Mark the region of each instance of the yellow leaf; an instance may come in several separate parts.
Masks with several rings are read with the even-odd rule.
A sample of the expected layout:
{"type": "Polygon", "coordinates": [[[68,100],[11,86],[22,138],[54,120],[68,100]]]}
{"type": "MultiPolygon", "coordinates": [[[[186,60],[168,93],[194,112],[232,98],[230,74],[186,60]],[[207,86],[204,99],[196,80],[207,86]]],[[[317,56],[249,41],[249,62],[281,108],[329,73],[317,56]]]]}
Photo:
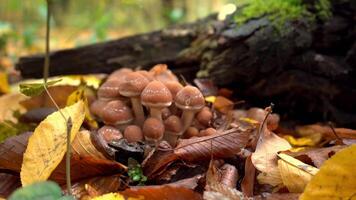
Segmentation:
{"type": "Polygon", "coordinates": [[[278,161],[278,166],[281,176],[284,185],[288,188],[289,192],[295,193],[299,193],[303,192],[304,189],[307,184],[311,179],[318,171],[318,169],[312,166],[306,164],[288,155],[281,153],[277,155],[280,159],[278,161]]]}
{"type": "Polygon", "coordinates": [[[305,137],[297,138],[296,138],[290,135],[286,135],[282,137],[288,141],[288,142],[294,146],[300,146],[298,147],[307,146],[315,146],[319,143],[322,138],[321,134],[312,134],[305,137]]]}
{"type": "Polygon", "coordinates": [[[216,96],[207,96],[206,98],[205,96],[205,101],[212,103],[214,103],[216,99],[216,96]]]}
{"type": "Polygon", "coordinates": [[[217,96],[213,104],[213,108],[222,113],[227,114],[229,111],[233,110],[234,104],[235,103],[230,100],[222,96],[217,96]]]}
{"type": "Polygon", "coordinates": [[[3,93],[8,93],[10,92],[10,88],[8,82],[7,74],[3,72],[0,72],[0,92],[3,93]]]}
{"type": "Polygon", "coordinates": [[[331,158],[324,162],[319,171],[311,180],[306,187],[303,193],[300,198],[300,200],[332,200],[336,199],[343,200],[349,200],[356,199],[356,175],[355,171],[356,161],[356,145],[353,145],[340,151],[333,156],[331,158]]]}
{"type": "Polygon", "coordinates": [[[80,101],[73,105],[62,109],[60,111],[55,112],[50,115],[38,125],[31,137],[29,139],[27,147],[24,156],[20,174],[22,185],[25,186],[35,182],[46,180],[61,161],[66,152],[66,139],[68,126],[67,122],[70,117],[72,123],[70,140],[73,141],[83,122],[85,115],[84,102],[80,101]],[[65,120],[61,114],[62,112],[67,120],[65,120]]]}
{"type": "Polygon", "coordinates": [[[97,197],[91,199],[94,200],[127,200],[125,199],[130,200],[144,200],[144,196],[143,198],[134,198],[130,197],[126,198],[120,194],[118,193],[110,193],[97,197]]]}
{"type": "Polygon", "coordinates": [[[85,121],[90,127],[94,129],[98,128],[98,124],[94,119],[90,112],[87,98],[85,94],[85,86],[80,85],[74,92],[73,92],[68,96],[67,101],[67,106],[69,106],[79,101],[83,101],[85,106],[85,121]]]}

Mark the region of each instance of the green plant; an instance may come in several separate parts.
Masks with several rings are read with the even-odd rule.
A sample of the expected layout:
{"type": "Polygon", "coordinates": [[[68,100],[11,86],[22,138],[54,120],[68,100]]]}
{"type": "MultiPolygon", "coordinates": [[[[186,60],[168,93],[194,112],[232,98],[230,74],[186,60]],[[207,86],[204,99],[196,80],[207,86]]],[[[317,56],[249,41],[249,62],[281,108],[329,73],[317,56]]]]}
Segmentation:
{"type": "Polygon", "coordinates": [[[129,158],[128,161],[128,174],[130,178],[133,182],[138,183],[138,185],[145,185],[143,184],[147,181],[147,177],[143,175],[143,171],[141,166],[135,159],[129,158]]]}

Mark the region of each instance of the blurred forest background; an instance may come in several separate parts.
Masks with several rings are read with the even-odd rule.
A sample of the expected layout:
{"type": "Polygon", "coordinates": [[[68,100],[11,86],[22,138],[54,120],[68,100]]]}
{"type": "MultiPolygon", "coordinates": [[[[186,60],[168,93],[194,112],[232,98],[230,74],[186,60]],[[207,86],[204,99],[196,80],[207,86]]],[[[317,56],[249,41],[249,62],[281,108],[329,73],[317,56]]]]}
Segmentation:
{"type": "MultiPolygon", "coordinates": [[[[75,47],[139,33],[160,29],[170,25],[178,23],[191,22],[195,20],[206,16],[221,9],[224,5],[235,2],[235,0],[54,0],[52,4],[51,35],[51,50],[75,47]]],[[[44,47],[46,4],[46,0],[0,0],[0,67],[3,69],[13,65],[16,60],[19,56],[44,52],[44,47]]]]}

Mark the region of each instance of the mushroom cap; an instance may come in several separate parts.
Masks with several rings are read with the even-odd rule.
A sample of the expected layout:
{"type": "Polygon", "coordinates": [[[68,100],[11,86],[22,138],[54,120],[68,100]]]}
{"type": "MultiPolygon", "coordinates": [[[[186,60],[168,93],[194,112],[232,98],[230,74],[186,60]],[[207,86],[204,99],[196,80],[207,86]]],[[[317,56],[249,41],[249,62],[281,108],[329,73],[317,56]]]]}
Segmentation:
{"type": "Polygon", "coordinates": [[[132,110],[121,101],[119,100],[116,100],[109,102],[104,108],[101,116],[105,124],[115,125],[126,124],[132,121],[133,119],[132,110]]]}
{"type": "Polygon", "coordinates": [[[137,70],[139,71],[135,71],[137,72],[144,76],[146,78],[150,81],[154,81],[155,79],[152,73],[149,72],[145,70],[137,70]]]}
{"type": "Polygon", "coordinates": [[[171,132],[177,133],[181,132],[183,128],[183,124],[181,120],[178,116],[174,115],[172,115],[168,117],[164,122],[165,130],[171,132]]]}
{"type": "Polygon", "coordinates": [[[108,81],[113,79],[117,79],[115,80],[119,79],[119,80],[123,78],[123,76],[129,73],[133,72],[133,70],[129,68],[121,68],[117,70],[116,70],[109,75],[107,79],[108,81]]]}
{"type": "Polygon", "coordinates": [[[184,136],[186,138],[190,138],[199,136],[199,130],[195,127],[192,126],[190,127],[185,131],[184,136]]]}
{"type": "Polygon", "coordinates": [[[209,136],[215,134],[216,134],[217,130],[216,132],[216,129],[212,128],[208,128],[204,130],[201,130],[199,134],[201,136],[209,136]]]}
{"type": "Polygon", "coordinates": [[[149,72],[152,73],[156,80],[158,80],[162,82],[170,81],[174,81],[178,82],[178,79],[171,70],[169,70],[166,64],[158,64],[151,68],[149,72]]]}
{"type": "Polygon", "coordinates": [[[140,127],[136,125],[130,125],[126,127],[124,133],[124,137],[129,143],[143,141],[143,135],[142,131],[140,127]]]}
{"type": "Polygon", "coordinates": [[[99,88],[97,94],[99,99],[108,100],[117,98],[121,96],[119,92],[119,87],[120,81],[117,79],[111,79],[102,84],[99,88]]]}
{"type": "Polygon", "coordinates": [[[102,115],[102,114],[104,108],[108,103],[109,102],[99,99],[95,100],[90,106],[90,112],[99,117],[103,116],[102,115]]]}
{"type": "Polygon", "coordinates": [[[164,134],[165,128],[163,124],[159,119],[153,118],[152,117],[147,119],[146,119],[143,125],[143,128],[142,128],[144,136],[145,136],[146,140],[161,140],[164,134]]]}
{"type": "Polygon", "coordinates": [[[178,108],[186,110],[199,110],[204,107],[205,103],[205,100],[203,95],[198,88],[191,86],[187,85],[189,86],[186,86],[178,92],[175,98],[175,104],[178,108]]]}
{"type": "Polygon", "coordinates": [[[209,108],[205,107],[202,110],[197,113],[196,118],[198,121],[200,123],[205,126],[208,126],[213,116],[213,115],[209,108]]]}
{"type": "Polygon", "coordinates": [[[173,98],[175,98],[176,94],[182,89],[183,89],[183,87],[179,82],[175,81],[167,81],[162,83],[168,88],[171,93],[173,98]]]}
{"type": "Polygon", "coordinates": [[[171,105],[172,101],[172,96],[170,92],[166,86],[162,83],[158,81],[151,81],[145,88],[142,92],[141,95],[141,101],[143,105],[150,107],[167,107],[171,105]]]}
{"type": "Polygon", "coordinates": [[[120,82],[119,89],[120,93],[122,96],[131,97],[135,97],[140,95],[142,91],[147,85],[149,82],[149,80],[139,73],[137,72],[131,72],[124,76],[124,77],[120,82]]]}
{"type": "Polygon", "coordinates": [[[124,137],[123,136],[121,132],[116,128],[111,126],[105,125],[99,129],[97,130],[98,134],[102,136],[107,143],[108,143],[115,140],[119,140],[124,137]]]}
{"type": "Polygon", "coordinates": [[[162,119],[164,120],[168,118],[168,117],[172,115],[172,114],[171,110],[167,107],[163,108],[161,111],[162,115],[162,119]]]}

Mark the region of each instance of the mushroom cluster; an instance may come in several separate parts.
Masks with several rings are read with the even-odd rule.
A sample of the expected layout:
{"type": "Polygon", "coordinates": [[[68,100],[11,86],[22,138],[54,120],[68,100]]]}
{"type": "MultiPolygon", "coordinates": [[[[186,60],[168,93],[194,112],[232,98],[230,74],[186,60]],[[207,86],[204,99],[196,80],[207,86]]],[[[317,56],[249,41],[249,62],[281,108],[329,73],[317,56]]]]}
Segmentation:
{"type": "Polygon", "coordinates": [[[176,146],[178,139],[182,137],[186,138],[203,136],[215,134],[216,130],[210,127],[211,121],[213,116],[210,108],[205,106],[205,100],[202,94],[198,88],[190,85],[184,86],[180,84],[177,77],[163,64],[158,64],[148,71],[142,70],[134,71],[127,68],[123,68],[116,71],[109,75],[105,82],[100,87],[97,93],[98,99],[91,104],[90,109],[93,114],[105,124],[103,133],[107,130],[113,131],[107,127],[110,126],[116,130],[115,134],[119,134],[129,142],[145,142],[152,145],[157,145],[161,140],[165,140],[173,146],[176,146]]]}

